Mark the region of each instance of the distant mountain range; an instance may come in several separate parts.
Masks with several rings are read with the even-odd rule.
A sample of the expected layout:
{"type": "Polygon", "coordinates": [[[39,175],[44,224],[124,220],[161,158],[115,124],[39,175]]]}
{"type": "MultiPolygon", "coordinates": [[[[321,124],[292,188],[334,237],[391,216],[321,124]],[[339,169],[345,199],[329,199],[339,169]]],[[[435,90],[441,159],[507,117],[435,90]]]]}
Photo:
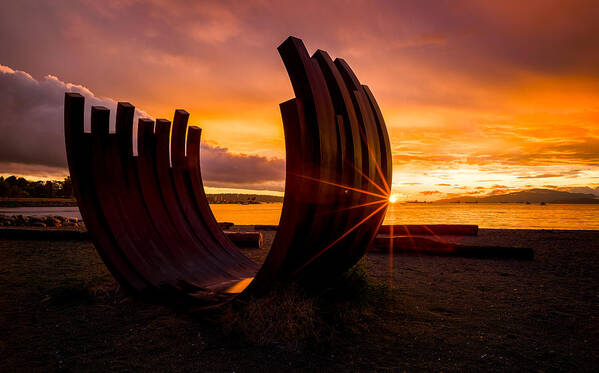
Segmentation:
{"type": "Polygon", "coordinates": [[[467,196],[463,196],[439,200],[435,202],[454,203],[536,203],[569,204],[573,203],[578,204],[599,204],[599,199],[596,195],[589,193],[579,193],[547,189],[531,189],[529,190],[514,192],[505,194],[479,197],[467,196]]]}

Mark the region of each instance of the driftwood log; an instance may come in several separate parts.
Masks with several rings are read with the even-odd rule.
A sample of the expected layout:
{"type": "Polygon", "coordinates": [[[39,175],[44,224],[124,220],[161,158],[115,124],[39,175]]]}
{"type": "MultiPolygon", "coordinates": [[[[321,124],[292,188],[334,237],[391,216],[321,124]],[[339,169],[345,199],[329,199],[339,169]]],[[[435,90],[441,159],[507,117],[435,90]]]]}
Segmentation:
{"type": "Polygon", "coordinates": [[[412,255],[460,256],[458,257],[481,258],[516,259],[523,260],[532,260],[534,257],[534,252],[532,248],[511,247],[489,246],[465,245],[439,241],[421,237],[409,236],[405,236],[385,237],[379,236],[374,241],[370,249],[373,251],[377,251],[385,253],[396,253],[412,255]]]}
{"type": "Polygon", "coordinates": [[[258,232],[225,232],[226,236],[238,247],[252,248],[263,249],[263,237],[262,233],[258,232]]]}
{"type": "Polygon", "coordinates": [[[378,234],[393,235],[414,235],[437,236],[449,235],[462,236],[476,236],[478,233],[478,225],[442,225],[438,224],[432,225],[397,225],[383,225],[378,229],[378,234]]]}
{"type": "MultiPolygon", "coordinates": [[[[378,231],[378,234],[392,234],[421,235],[432,236],[437,235],[474,236],[478,234],[478,225],[447,225],[449,224],[441,225],[401,225],[381,225],[378,231]]],[[[276,225],[254,225],[256,231],[276,231],[279,227],[276,225]]]]}
{"type": "Polygon", "coordinates": [[[278,229],[278,225],[254,225],[254,229],[257,231],[275,231],[278,229]]]}
{"type": "Polygon", "coordinates": [[[230,222],[219,222],[218,224],[220,228],[224,230],[229,229],[234,226],[234,223],[230,222]]]}

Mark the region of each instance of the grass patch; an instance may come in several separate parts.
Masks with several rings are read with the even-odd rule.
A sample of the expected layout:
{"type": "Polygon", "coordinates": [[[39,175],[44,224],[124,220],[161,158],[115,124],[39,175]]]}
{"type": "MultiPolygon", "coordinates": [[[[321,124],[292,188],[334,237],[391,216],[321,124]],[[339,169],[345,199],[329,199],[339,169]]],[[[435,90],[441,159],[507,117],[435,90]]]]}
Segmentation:
{"type": "Polygon", "coordinates": [[[253,345],[261,346],[278,344],[290,349],[300,349],[308,343],[316,342],[319,338],[319,319],[315,299],[308,297],[295,286],[276,288],[264,297],[251,299],[246,303],[228,306],[224,313],[222,320],[224,333],[237,339],[253,345]]]}
{"type": "Polygon", "coordinates": [[[64,278],[57,286],[43,291],[44,296],[42,303],[48,302],[57,305],[73,303],[83,303],[90,304],[95,302],[106,303],[118,303],[126,295],[120,291],[120,287],[113,281],[104,281],[100,278],[96,278],[91,280],[85,280],[69,278],[64,278]]]}
{"type": "Polygon", "coordinates": [[[363,259],[343,275],[329,287],[317,294],[307,293],[295,285],[280,286],[265,296],[228,306],[225,310],[221,320],[225,333],[235,341],[241,341],[258,346],[276,345],[288,350],[328,350],[345,338],[364,332],[368,329],[368,322],[375,314],[376,305],[389,300],[390,295],[387,286],[368,277],[367,263],[363,259]]]}

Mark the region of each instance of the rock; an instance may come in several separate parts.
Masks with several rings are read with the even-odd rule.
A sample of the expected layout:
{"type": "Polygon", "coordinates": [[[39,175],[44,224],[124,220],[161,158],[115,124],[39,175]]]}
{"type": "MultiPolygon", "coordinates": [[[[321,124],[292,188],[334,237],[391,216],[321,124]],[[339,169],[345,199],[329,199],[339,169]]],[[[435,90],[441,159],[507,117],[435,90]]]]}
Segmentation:
{"type": "Polygon", "coordinates": [[[23,224],[26,225],[35,226],[39,226],[38,224],[42,223],[42,224],[46,225],[46,221],[44,217],[34,216],[32,216],[28,218],[28,220],[23,224]]]}
{"type": "Polygon", "coordinates": [[[50,227],[60,227],[62,224],[62,220],[55,217],[51,217],[49,216],[45,218],[45,224],[50,227]]]}

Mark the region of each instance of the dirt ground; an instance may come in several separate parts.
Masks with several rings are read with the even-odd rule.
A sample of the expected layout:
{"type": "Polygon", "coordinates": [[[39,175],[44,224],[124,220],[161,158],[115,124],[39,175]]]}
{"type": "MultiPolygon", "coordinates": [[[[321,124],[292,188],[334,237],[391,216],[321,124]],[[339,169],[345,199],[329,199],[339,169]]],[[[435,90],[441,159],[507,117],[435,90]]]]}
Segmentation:
{"type": "MultiPolygon", "coordinates": [[[[197,316],[165,306],[150,304],[122,295],[91,244],[85,241],[40,241],[0,240],[0,371],[66,371],[163,371],[170,372],[365,371],[398,372],[409,371],[527,371],[542,372],[565,371],[596,371],[599,357],[599,231],[482,230],[477,237],[447,239],[464,243],[532,247],[535,251],[534,261],[490,260],[425,256],[391,256],[374,252],[367,256],[368,271],[373,280],[388,284],[389,297],[366,316],[356,332],[325,349],[290,350],[274,344],[263,347],[250,346],[223,333],[223,326],[212,316],[197,316]]],[[[265,256],[267,250],[245,250],[257,262],[265,256]]],[[[273,232],[265,232],[265,244],[271,243],[273,232]]]]}
{"type": "Polygon", "coordinates": [[[17,197],[0,197],[0,207],[50,207],[77,206],[77,201],[73,198],[53,198],[31,197],[25,197],[21,198],[17,197]]]}

